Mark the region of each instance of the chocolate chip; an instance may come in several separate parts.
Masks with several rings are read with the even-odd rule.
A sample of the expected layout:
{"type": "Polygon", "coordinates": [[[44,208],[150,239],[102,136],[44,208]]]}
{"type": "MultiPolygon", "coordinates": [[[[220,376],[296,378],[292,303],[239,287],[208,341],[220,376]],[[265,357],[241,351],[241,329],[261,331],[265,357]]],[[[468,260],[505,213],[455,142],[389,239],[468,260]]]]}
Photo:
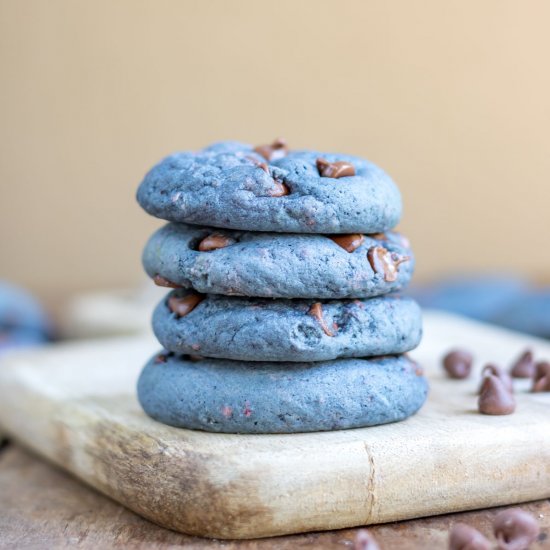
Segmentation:
{"type": "Polygon", "coordinates": [[[492,548],[488,539],[476,529],[464,523],[457,523],[451,528],[449,539],[449,550],[489,550],[492,548]]]}
{"type": "Polygon", "coordinates": [[[309,308],[308,314],[316,318],[320,324],[325,334],[330,337],[334,337],[334,333],[329,329],[323,316],[322,305],[320,302],[316,302],[309,308]]]}
{"type": "Polygon", "coordinates": [[[385,240],[387,239],[387,235],[384,233],[373,233],[375,234],[370,234],[369,237],[376,240],[385,240]]]}
{"type": "Polygon", "coordinates": [[[274,179],[274,186],[272,190],[269,192],[270,196],[275,197],[279,197],[287,195],[290,193],[289,187],[284,183],[276,179],[274,179]]]}
{"type": "Polygon", "coordinates": [[[344,161],[330,162],[322,158],[318,158],[316,161],[316,165],[320,175],[323,177],[332,178],[338,178],[350,176],[355,176],[355,170],[354,166],[350,163],[344,161]]]}
{"type": "Polygon", "coordinates": [[[235,243],[235,239],[229,237],[218,233],[213,233],[202,240],[198,246],[198,250],[204,252],[212,251],[217,249],[226,247],[231,245],[235,243]]]}
{"type": "Polygon", "coordinates": [[[153,282],[158,286],[172,288],[182,288],[182,286],[169,280],[158,274],[153,277],[153,282]]]}
{"type": "Polygon", "coordinates": [[[274,142],[268,145],[263,145],[255,147],[254,150],[255,152],[265,158],[268,162],[280,159],[284,157],[288,154],[288,148],[286,142],[283,138],[277,138],[274,142]]]}
{"type": "Polygon", "coordinates": [[[515,400],[513,395],[505,386],[501,379],[490,373],[484,380],[482,385],[478,402],[478,408],[480,413],[488,415],[505,415],[513,413],[515,409],[515,400]]]}
{"type": "Polygon", "coordinates": [[[550,392],[550,363],[545,361],[537,363],[535,367],[535,375],[534,373],[532,392],[550,392]]]}
{"type": "Polygon", "coordinates": [[[163,354],[159,354],[159,355],[155,357],[154,363],[157,364],[166,363],[167,361],[167,355],[163,354]]]}
{"type": "Polygon", "coordinates": [[[478,530],[468,525],[461,523],[454,525],[450,533],[449,548],[451,550],[491,550],[492,546],[489,540],[478,530]]]}
{"type": "Polygon", "coordinates": [[[345,235],[341,235],[333,236],[328,237],[338,245],[350,253],[354,251],[361,246],[365,239],[364,235],[360,234],[349,234],[345,235]]]}
{"type": "Polygon", "coordinates": [[[522,353],[513,365],[510,371],[511,376],[517,378],[532,378],[535,373],[535,364],[533,356],[533,353],[529,348],[522,353]]]}
{"type": "Polygon", "coordinates": [[[168,302],[168,306],[170,310],[178,317],[182,317],[190,313],[205,297],[204,295],[196,293],[190,293],[184,296],[173,295],[169,297],[168,302]]]}
{"type": "Polygon", "coordinates": [[[368,249],[367,256],[368,260],[372,268],[375,273],[383,273],[385,282],[393,282],[397,280],[398,274],[398,266],[402,263],[410,260],[410,257],[406,256],[401,256],[395,253],[391,253],[383,247],[379,246],[375,246],[368,249]]]}
{"type": "Polygon", "coordinates": [[[473,357],[471,353],[465,350],[460,350],[456,349],[446,354],[443,359],[443,366],[450,378],[457,379],[462,379],[466,378],[470,375],[473,361],[473,357]]]}
{"type": "Polygon", "coordinates": [[[380,550],[380,547],[375,539],[368,530],[364,529],[360,529],[357,533],[354,542],[354,550],[380,550]]]}
{"type": "Polygon", "coordinates": [[[190,355],[187,355],[187,359],[192,362],[197,362],[203,360],[203,357],[199,355],[192,354],[188,354],[190,355]]]}
{"type": "Polygon", "coordinates": [[[490,373],[500,379],[504,386],[510,393],[514,393],[513,383],[512,379],[508,373],[503,369],[493,364],[487,364],[482,371],[482,376],[486,376],[490,373]]]}
{"type": "Polygon", "coordinates": [[[495,518],[493,525],[494,534],[497,540],[499,549],[504,550],[523,550],[528,548],[530,544],[536,540],[540,532],[539,521],[531,514],[518,508],[512,508],[500,512],[495,518]]]}

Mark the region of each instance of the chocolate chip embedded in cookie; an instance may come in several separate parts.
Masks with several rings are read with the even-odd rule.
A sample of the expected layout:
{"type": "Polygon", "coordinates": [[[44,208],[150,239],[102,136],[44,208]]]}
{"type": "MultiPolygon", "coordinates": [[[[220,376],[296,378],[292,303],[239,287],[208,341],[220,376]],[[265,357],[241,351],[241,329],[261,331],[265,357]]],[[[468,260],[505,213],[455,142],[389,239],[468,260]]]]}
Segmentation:
{"type": "Polygon", "coordinates": [[[332,240],[338,245],[348,252],[350,253],[354,251],[361,246],[365,239],[364,235],[360,234],[350,234],[346,235],[341,235],[329,237],[332,240]]]}
{"type": "Polygon", "coordinates": [[[368,249],[367,257],[372,268],[375,273],[383,273],[385,281],[392,282],[397,281],[399,265],[410,260],[410,256],[405,256],[395,253],[391,253],[385,248],[381,246],[375,246],[368,249]]]}
{"type": "Polygon", "coordinates": [[[190,313],[206,296],[192,292],[185,295],[171,294],[168,300],[168,306],[171,312],[175,314],[179,317],[183,317],[190,313]]]}
{"type": "Polygon", "coordinates": [[[323,158],[318,158],[316,161],[316,165],[320,175],[327,178],[333,178],[337,179],[342,177],[355,176],[355,168],[351,163],[343,161],[330,162],[323,158]]]}
{"type": "Polygon", "coordinates": [[[229,246],[235,243],[235,239],[219,233],[214,233],[207,236],[199,243],[198,248],[199,251],[206,252],[215,250],[229,246]]]}
{"type": "Polygon", "coordinates": [[[284,138],[278,138],[271,143],[272,144],[258,146],[254,148],[254,152],[265,158],[269,162],[274,161],[282,158],[288,154],[288,149],[286,141],[284,138]]]}
{"type": "Polygon", "coordinates": [[[322,304],[320,302],[316,302],[309,308],[308,314],[312,316],[317,319],[323,330],[326,335],[330,337],[334,337],[334,333],[330,330],[323,316],[322,304]]]}
{"type": "Polygon", "coordinates": [[[157,274],[153,276],[153,281],[155,285],[168,288],[173,288],[175,289],[179,288],[183,288],[178,284],[173,282],[165,278],[158,274],[157,274]]]}

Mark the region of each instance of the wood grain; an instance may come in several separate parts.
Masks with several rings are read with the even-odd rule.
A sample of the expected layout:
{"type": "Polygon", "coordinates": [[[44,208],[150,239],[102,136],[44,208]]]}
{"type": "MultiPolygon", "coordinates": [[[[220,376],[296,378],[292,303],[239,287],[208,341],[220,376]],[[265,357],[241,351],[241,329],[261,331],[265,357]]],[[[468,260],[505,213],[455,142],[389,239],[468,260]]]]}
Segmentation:
{"type": "MultiPolygon", "coordinates": [[[[0,550],[16,548],[20,550],[44,548],[89,550],[119,548],[158,550],[169,548],[243,550],[290,550],[310,548],[333,550],[351,548],[357,529],[322,532],[245,541],[223,541],[198,538],[180,534],[157,526],[82,484],[61,470],[46,463],[13,444],[0,455],[0,550]]],[[[382,549],[419,550],[446,548],[449,528],[456,522],[466,522],[490,537],[494,516],[502,509],[496,508],[482,511],[440,516],[423,519],[374,526],[370,529],[377,539],[382,549]]],[[[539,542],[530,547],[535,550],[547,547],[550,528],[550,502],[546,499],[521,506],[539,518],[541,529],[539,542]]]]}
{"type": "Polygon", "coordinates": [[[476,352],[478,371],[486,360],[506,364],[528,344],[541,356],[550,357],[549,343],[445,315],[426,315],[426,339],[414,356],[425,366],[432,385],[430,400],[421,413],[405,422],[382,427],[313,434],[249,436],[214,434],[174,429],[154,422],[143,414],[134,397],[135,380],[144,361],[158,345],[144,337],[63,346],[21,354],[3,362],[0,369],[0,422],[15,438],[141,515],[161,525],[186,533],[223,538],[250,538],[309,531],[336,529],[550,497],[550,394],[529,394],[526,383],[518,384],[518,413],[504,417],[487,417],[476,413],[476,377],[464,383],[445,379],[439,366],[439,358],[451,346],[464,345],[476,352]]]}

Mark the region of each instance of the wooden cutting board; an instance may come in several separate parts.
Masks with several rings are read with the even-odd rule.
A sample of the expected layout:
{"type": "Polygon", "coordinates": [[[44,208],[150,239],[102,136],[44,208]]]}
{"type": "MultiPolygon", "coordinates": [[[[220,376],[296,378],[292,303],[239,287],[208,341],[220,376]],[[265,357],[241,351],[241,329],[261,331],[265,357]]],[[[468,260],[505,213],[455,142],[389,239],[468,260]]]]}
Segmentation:
{"type": "Polygon", "coordinates": [[[550,343],[443,314],[429,313],[425,317],[425,339],[413,356],[426,367],[431,383],[430,400],[418,415],[404,422],[380,427],[326,433],[258,436],[213,434],[169,428],[146,417],[136,401],[134,387],[142,364],[159,346],[147,336],[53,346],[4,358],[0,366],[0,425],[19,441],[127,507],[161,525],[187,533],[220,538],[248,538],[370,524],[550,497],[550,394],[529,394],[527,380],[517,383],[517,413],[494,418],[476,413],[476,393],[481,365],[490,360],[506,366],[525,346],[531,346],[540,358],[550,358],[550,343]],[[477,371],[470,381],[448,381],[441,372],[440,356],[452,346],[466,346],[477,354],[477,371]]]}

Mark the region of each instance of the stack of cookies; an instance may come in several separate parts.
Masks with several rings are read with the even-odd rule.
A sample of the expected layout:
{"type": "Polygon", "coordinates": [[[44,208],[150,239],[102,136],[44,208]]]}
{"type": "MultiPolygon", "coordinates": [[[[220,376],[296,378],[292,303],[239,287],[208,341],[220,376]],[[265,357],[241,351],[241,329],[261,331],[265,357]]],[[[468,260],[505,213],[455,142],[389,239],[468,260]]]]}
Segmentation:
{"type": "Polygon", "coordinates": [[[420,308],[413,300],[395,295],[410,282],[414,261],[407,239],[391,231],[402,215],[399,189],[382,170],[365,160],[353,156],[289,150],[282,139],[258,148],[235,142],[218,143],[199,152],[177,153],[166,158],[148,173],[138,190],[137,199],[146,212],[170,222],[152,236],[143,253],[144,268],[158,285],[173,288],[154,312],[153,329],[164,350],[149,360],[138,381],[138,397],[145,412],[158,421],[177,427],[229,433],[289,433],[364,427],[402,420],[419,410],[427,396],[427,383],[420,368],[405,353],[418,345],[422,333],[420,308]]]}

